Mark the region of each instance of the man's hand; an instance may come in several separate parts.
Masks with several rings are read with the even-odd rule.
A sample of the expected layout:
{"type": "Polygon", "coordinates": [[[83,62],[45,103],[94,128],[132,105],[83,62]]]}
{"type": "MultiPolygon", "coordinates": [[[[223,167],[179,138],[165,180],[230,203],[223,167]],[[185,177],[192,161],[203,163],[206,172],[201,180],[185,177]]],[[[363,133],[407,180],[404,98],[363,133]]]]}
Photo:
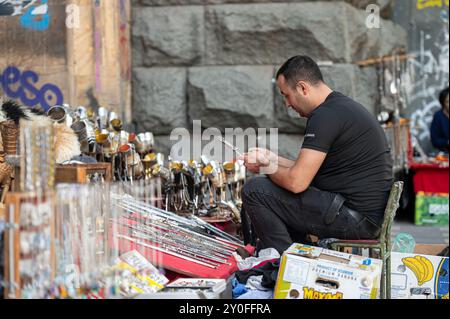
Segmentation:
{"type": "Polygon", "coordinates": [[[258,148],[254,148],[249,150],[249,152],[245,154],[239,159],[243,160],[248,171],[253,172],[251,173],[259,174],[262,168],[266,168],[273,164],[277,162],[278,156],[272,152],[266,149],[258,148]]]}

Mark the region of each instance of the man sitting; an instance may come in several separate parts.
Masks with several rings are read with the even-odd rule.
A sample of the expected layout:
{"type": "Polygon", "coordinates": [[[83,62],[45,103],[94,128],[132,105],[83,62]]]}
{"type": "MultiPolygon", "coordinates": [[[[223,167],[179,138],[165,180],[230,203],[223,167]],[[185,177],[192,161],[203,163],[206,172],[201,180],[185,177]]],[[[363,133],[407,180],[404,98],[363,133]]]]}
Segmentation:
{"type": "Polygon", "coordinates": [[[304,241],[308,234],[323,238],[356,239],[375,239],[379,234],[385,208],[393,181],[392,161],[389,147],[383,130],[375,118],[363,106],[340,93],[334,91],[325,84],[319,67],[311,58],[304,56],[297,56],[288,60],[277,73],[277,83],[284,98],[286,107],[291,108],[308,120],[303,146],[296,161],[290,161],[264,149],[253,149],[243,157],[249,172],[267,174],[249,179],[242,190],[243,206],[250,219],[259,240],[258,250],[271,247],[276,249],[281,253],[289,247],[293,241],[304,241]]]}

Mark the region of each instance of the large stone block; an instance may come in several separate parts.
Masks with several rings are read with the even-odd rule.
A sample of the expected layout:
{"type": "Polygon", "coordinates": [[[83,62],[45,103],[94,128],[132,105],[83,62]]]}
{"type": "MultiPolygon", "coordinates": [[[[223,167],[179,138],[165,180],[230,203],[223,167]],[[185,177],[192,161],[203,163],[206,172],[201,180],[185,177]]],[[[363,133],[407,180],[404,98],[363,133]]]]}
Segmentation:
{"type": "Polygon", "coordinates": [[[377,105],[380,99],[380,93],[378,87],[378,78],[377,69],[374,67],[360,67],[357,76],[357,80],[355,88],[355,100],[360,103],[364,106],[375,116],[378,111],[377,105]]]}
{"type": "Polygon", "coordinates": [[[300,3],[221,5],[207,7],[206,14],[207,64],[265,64],[282,63],[293,55],[306,54],[318,60],[350,61],[350,51],[344,38],[346,24],[343,18],[346,12],[345,10],[348,5],[344,3],[309,3],[300,3]]]}
{"type": "MultiPolygon", "coordinates": [[[[177,142],[175,141],[171,141],[169,135],[163,135],[159,136],[155,136],[155,148],[156,152],[162,153],[166,156],[170,155],[172,146],[177,142]]],[[[164,159],[167,160],[167,158],[164,159]]]]}
{"type": "Polygon", "coordinates": [[[208,4],[247,4],[268,3],[281,3],[300,2],[304,2],[309,0],[206,0],[204,1],[208,4]]]}
{"type": "Polygon", "coordinates": [[[361,67],[354,65],[346,64],[342,65],[322,66],[321,69],[323,73],[325,82],[334,90],[348,96],[364,106],[368,110],[373,114],[375,113],[375,107],[378,97],[378,83],[376,70],[372,67],[361,67]]]}
{"type": "Polygon", "coordinates": [[[366,24],[367,16],[365,12],[349,7],[348,6],[346,16],[348,20],[352,22],[347,25],[349,35],[348,40],[348,45],[350,46],[351,50],[352,61],[355,62],[379,56],[392,54],[397,49],[407,49],[407,33],[402,27],[388,20],[381,19],[380,24],[380,28],[367,28],[366,24]]]}
{"type": "MultiPolygon", "coordinates": [[[[226,4],[263,3],[294,3],[307,2],[312,0],[132,0],[132,6],[165,6],[188,5],[207,5],[226,4]]],[[[390,10],[389,10],[394,0],[343,0],[345,1],[359,9],[364,9],[370,4],[375,4],[379,6],[383,17],[389,16],[390,10]]],[[[337,2],[342,0],[322,0],[324,1],[337,2]]]]}
{"type": "Polygon", "coordinates": [[[132,0],[132,5],[135,6],[169,6],[188,5],[198,5],[205,4],[207,0],[132,0]]]}
{"type": "Polygon", "coordinates": [[[374,4],[378,6],[380,10],[380,14],[382,18],[388,19],[391,17],[394,0],[344,0],[359,9],[361,9],[365,10],[369,5],[374,4]]]}
{"type": "MultiPolygon", "coordinates": [[[[344,1],[350,4],[356,8],[362,10],[366,10],[368,6],[374,4],[379,7],[381,17],[389,20],[392,16],[394,0],[321,0],[328,2],[340,2],[344,1]]],[[[239,4],[250,3],[254,4],[259,3],[292,3],[315,2],[311,0],[202,0],[207,4],[239,4]]],[[[153,0],[151,1],[157,1],[153,0]]],[[[172,1],[178,1],[174,0],[172,1]]],[[[184,1],[190,1],[186,0],[184,1]]]]}
{"type": "Polygon", "coordinates": [[[204,49],[204,8],[201,6],[187,6],[185,7],[157,7],[139,8],[134,14],[132,33],[133,37],[133,46],[134,50],[141,50],[138,63],[144,66],[189,65],[196,64],[202,60],[204,49]]]}
{"type": "MultiPolygon", "coordinates": [[[[313,2],[310,0],[202,0],[208,4],[225,4],[248,3],[290,3],[313,2]]],[[[364,9],[370,4],[375,4],[379,6],[382,12],[384,10],[392,4],[394,0],[323,0],[321,1],[336,2],[340,2],[344,1],[354,6],[359,9],[364,9]]],[[[156,1],[181,2],[194,2],[197,0],[142,0],[140,1],[158,2],[156,1]]]]}
{"type": "Polygon", "coordinates": [[[132,50],[131,55],[132,53],[132,59],[131,63],[133,68],[136,67],[142,67],[144,63],[143,62],[144,47],[142,41],[134,41],[132,46],[132,50]]]}
{"type": "Polygon", "coordinates": [[[207,64],[265,64],[282,63],[291,56],[301,54],[309,55],[317,60],[329,60],[338,63],[348,63],[378,55],[380,49],[383,53],[392,51],[393,47],[402,46],[406,41],[405,34],[400,28],[389,21],[382,19],[382,29],[368,29],[366,25],[367,14],[365,10],[360,10],[344,2],[325,1],[319,2],[282,3],[226,5],[208,6],[206,12],[207,64]]]}
{"type": "Polygon", "coordinates": [[[379,49],[378,56],[383,55],[392,54],[395,49],[408,49],[408,35],[405,29],[401,26],[390,21],[386,20],[382,20],[379,37],[379,49]]]}
{"type": "Polygon", "coordinates": [[[336,65],[324,66],[321,67],[325,83],[329,86],[334,90],[351,97],[355,97],[356,74],[359,68],[357,66],[349,64],[334,64],[336,65]]]}
{"type": "Polygon", "coordinates": [[[182,68],[135,68],[133,71],[133,117],[137,124],[138,131],[150,131],[156,134],[170,134],[173,128],[182,127],[187,127],[186,85],[186,69],[182,68]]]}
{"type": "Polygon", "coordinates": [[[240,127],[244,129],[251,127],[272,127],[273,121],[273,88],[272,81],[274,69],[270,66],[235,66],[233,67],[194,67],[189,69],[188,80],[189,114],[191,120],[202,120],[202,127],[216,127],[220,129],[240,127]]]}

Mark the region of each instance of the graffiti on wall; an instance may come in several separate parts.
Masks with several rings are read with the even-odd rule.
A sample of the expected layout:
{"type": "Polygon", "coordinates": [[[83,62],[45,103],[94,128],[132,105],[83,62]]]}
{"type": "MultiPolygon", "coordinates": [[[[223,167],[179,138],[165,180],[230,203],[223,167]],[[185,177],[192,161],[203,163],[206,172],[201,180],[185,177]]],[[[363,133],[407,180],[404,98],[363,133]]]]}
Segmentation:
{"type": "Polygon", "coordinates": [[[20,22],[23,27],[38,31],[44,31],[48,29],[50,24],[50,16],[48,6],[48,0],[41,0],[37,1],[27,8],[27,9],[24,13],[20,18],[20,22]]]}
{"type": "Polygon", "coordinates": [[[25,7],[29,5],[32,1],[33,0],[0,0],[0,16],[14,16],[22,14],[25,7]]]}
{"type": "Polygon", "coordinates": [[[44,111],[48,111],[53,106],[58,105],[62,105],[64,99],[62,91],[55,85],[50,83],[40,84],[39,81],[39,76],[36,72],[29,70],[22,71],[18,68],[14,66],[8,66],[0,75],[0,83],[5,95],[12,99],[18,100],[24,105],[29,107],[40,106],[44,111]]]}
{"type": "Polygon", "coordinates": [[[433,8],[437,7],[441,8],[445,6],[449,7],[449,0],[417,0],[417,9],[419,10],[423,10],[429,8],[433,8]]]}
{"type": "Polygon", "coordinates": [[[50,24],[50,15],[49,11],[48,0],[0,0],[0,16],[20,16],[20,23],[22,27],[33,30],[40,31],[44,31],[48,29],[50,24]]]}
{"type": "Polygon", "coordinates": [[[441,108],[438,98],[440,91],[449,86],[449,43],[448,14],[442,11],[442,29],[434,35],[427,34],[423,31],[420,31],[420,50],[411,53],[416,57],[408,61],[407,71],[404,75],[403,81],[405,88],[407,105],[411,108],[410,115],[412,126],[412,133],[419,141],[422,146],[426,148],[430,143],[430,133],[429,129],[435,112],[441,108]]]}

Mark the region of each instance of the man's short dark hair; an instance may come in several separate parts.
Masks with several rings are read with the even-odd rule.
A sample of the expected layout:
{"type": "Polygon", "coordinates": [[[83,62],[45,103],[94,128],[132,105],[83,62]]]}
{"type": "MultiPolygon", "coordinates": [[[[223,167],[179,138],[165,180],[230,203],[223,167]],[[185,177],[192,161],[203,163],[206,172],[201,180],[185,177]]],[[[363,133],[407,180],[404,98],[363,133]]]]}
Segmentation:
{"type": "Polygon", "coordinates": [[[439,100],[442,107],[443,108],[444,108],[444,104],[446,99],[449,94],[449,87],[447,87],[447,88],[440,92],[439,96],[439,100]]]}
{"type": "Polygon", "coordinates": [[[320,82],[324,82],[322,73],[318,65],[314,60],[307,56],[294,56],[284,63],[277,73],[276,77],[277,79],[282,75],[284,76],[287,82],[291,87],[295,87],[299,81],[304,81],[309,83],[312,85],[316,85],[320,83],[320,82]]]}

